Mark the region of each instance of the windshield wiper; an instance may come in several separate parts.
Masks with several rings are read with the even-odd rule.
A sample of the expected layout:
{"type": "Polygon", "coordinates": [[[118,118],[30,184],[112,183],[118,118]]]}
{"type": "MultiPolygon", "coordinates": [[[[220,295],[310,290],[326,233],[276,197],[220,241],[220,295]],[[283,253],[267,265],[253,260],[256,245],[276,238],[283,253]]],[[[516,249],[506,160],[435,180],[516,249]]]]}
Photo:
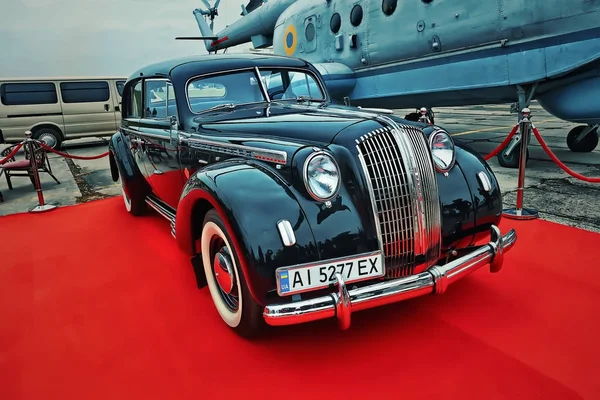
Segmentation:
{"type": "Polygon", "coordinates": [[[311,102],[324,102],[325,100],[326,99],[321,99],[313,98],[309,96],[308,96],[301,95],[296,97],[296,101],[298,102],[302,102],[306,101],[311,102]]]}
{"type": "Polygon", "coordinates": [[[208,109],[202,111],[197,114],[200,114],[205,113],[222,109],[233,109],[237,106],[235,104],[231,103],[225,103],[227,104],[222,104],[214,106],[208,109]]]}

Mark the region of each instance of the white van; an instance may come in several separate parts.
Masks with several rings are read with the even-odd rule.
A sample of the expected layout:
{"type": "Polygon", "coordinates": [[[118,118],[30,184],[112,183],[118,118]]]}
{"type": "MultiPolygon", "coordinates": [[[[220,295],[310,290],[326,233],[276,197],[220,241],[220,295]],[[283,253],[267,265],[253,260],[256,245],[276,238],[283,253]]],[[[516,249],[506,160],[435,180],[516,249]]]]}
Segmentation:
{"type": "Polygon", "coordinates": [[[58,149],[65,140],[88,137],[98,137],[111,136],[118,128],[121,118],[120,107],[125,78],[115,77],[96,77],[92,78],[76,77],[66,78],[26,78],[0,79],[0,143],[17,143],[23,140],[25,131],[30,130],[34,138],[45,141],[48,146],[58,149]]]}

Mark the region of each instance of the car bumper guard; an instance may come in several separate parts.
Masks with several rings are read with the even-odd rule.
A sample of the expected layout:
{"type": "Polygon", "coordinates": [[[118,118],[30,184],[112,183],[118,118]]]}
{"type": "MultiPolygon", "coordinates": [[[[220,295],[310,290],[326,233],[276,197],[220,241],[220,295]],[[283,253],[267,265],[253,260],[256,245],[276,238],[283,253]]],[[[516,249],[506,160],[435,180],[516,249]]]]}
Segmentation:
{"type": "Polygon", "coordinates": [[[434,266],[421,273],[397,279],[349,290],[340,274],[337,274],[337,292],[317,298],[284,304],[267,305],[264,309],[264,318],[267,324],[274,326],[291,325],[335,317],[341,329],[346,329],[350,327],[352,312],[363,310],[405,300],[432,293],[443,294],[449,285],[486,265],[490,264],[490,272],[498,272],[502,267],[504,253],[512,248],[518,238],[514,229],[502,236],[499,228],[493,225],[491,229],[491,241],[471,252],[442,266],[434,266]]]}

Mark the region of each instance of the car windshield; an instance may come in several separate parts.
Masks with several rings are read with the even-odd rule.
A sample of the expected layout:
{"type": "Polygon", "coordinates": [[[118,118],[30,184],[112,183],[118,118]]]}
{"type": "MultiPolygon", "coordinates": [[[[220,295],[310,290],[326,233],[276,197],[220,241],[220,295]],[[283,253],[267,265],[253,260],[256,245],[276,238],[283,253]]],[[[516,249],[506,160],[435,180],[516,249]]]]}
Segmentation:
{"type": "MultiPolygon", "coordinates": [[[[235,108],[236,105],[266,102],[267,101],[260,87],[254,70],[232,72],[193,79],[188,83],[187,94],[191,109],[195,114],[211,110],[235,108]]],[[[325,95],[315,77],[311,73],[304,71],[283,69],[265,68],[260,70],[261,78],[267,90],[269,97],[272,101],[325,101],[325,95]]]]}

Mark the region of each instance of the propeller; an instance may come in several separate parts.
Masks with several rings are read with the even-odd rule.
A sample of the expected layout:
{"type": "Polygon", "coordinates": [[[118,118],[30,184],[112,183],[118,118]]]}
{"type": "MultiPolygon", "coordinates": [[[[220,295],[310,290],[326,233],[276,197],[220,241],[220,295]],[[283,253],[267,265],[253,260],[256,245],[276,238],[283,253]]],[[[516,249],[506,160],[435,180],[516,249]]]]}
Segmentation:
{"type": "Polygon", "coordinates": [[[210,20],[210,27],[211,31],[214,31],[213,26],[214,28],[214,20],[217,15],[218,17],[218,8],[220,1],[221,0],[216,0],[214,6],[211,6],[208,0],[202,0],[205,5],[206,5],[207,9],[207,10],[200,9],[200,13],[205,16],[207,16],[210,20]]]}

